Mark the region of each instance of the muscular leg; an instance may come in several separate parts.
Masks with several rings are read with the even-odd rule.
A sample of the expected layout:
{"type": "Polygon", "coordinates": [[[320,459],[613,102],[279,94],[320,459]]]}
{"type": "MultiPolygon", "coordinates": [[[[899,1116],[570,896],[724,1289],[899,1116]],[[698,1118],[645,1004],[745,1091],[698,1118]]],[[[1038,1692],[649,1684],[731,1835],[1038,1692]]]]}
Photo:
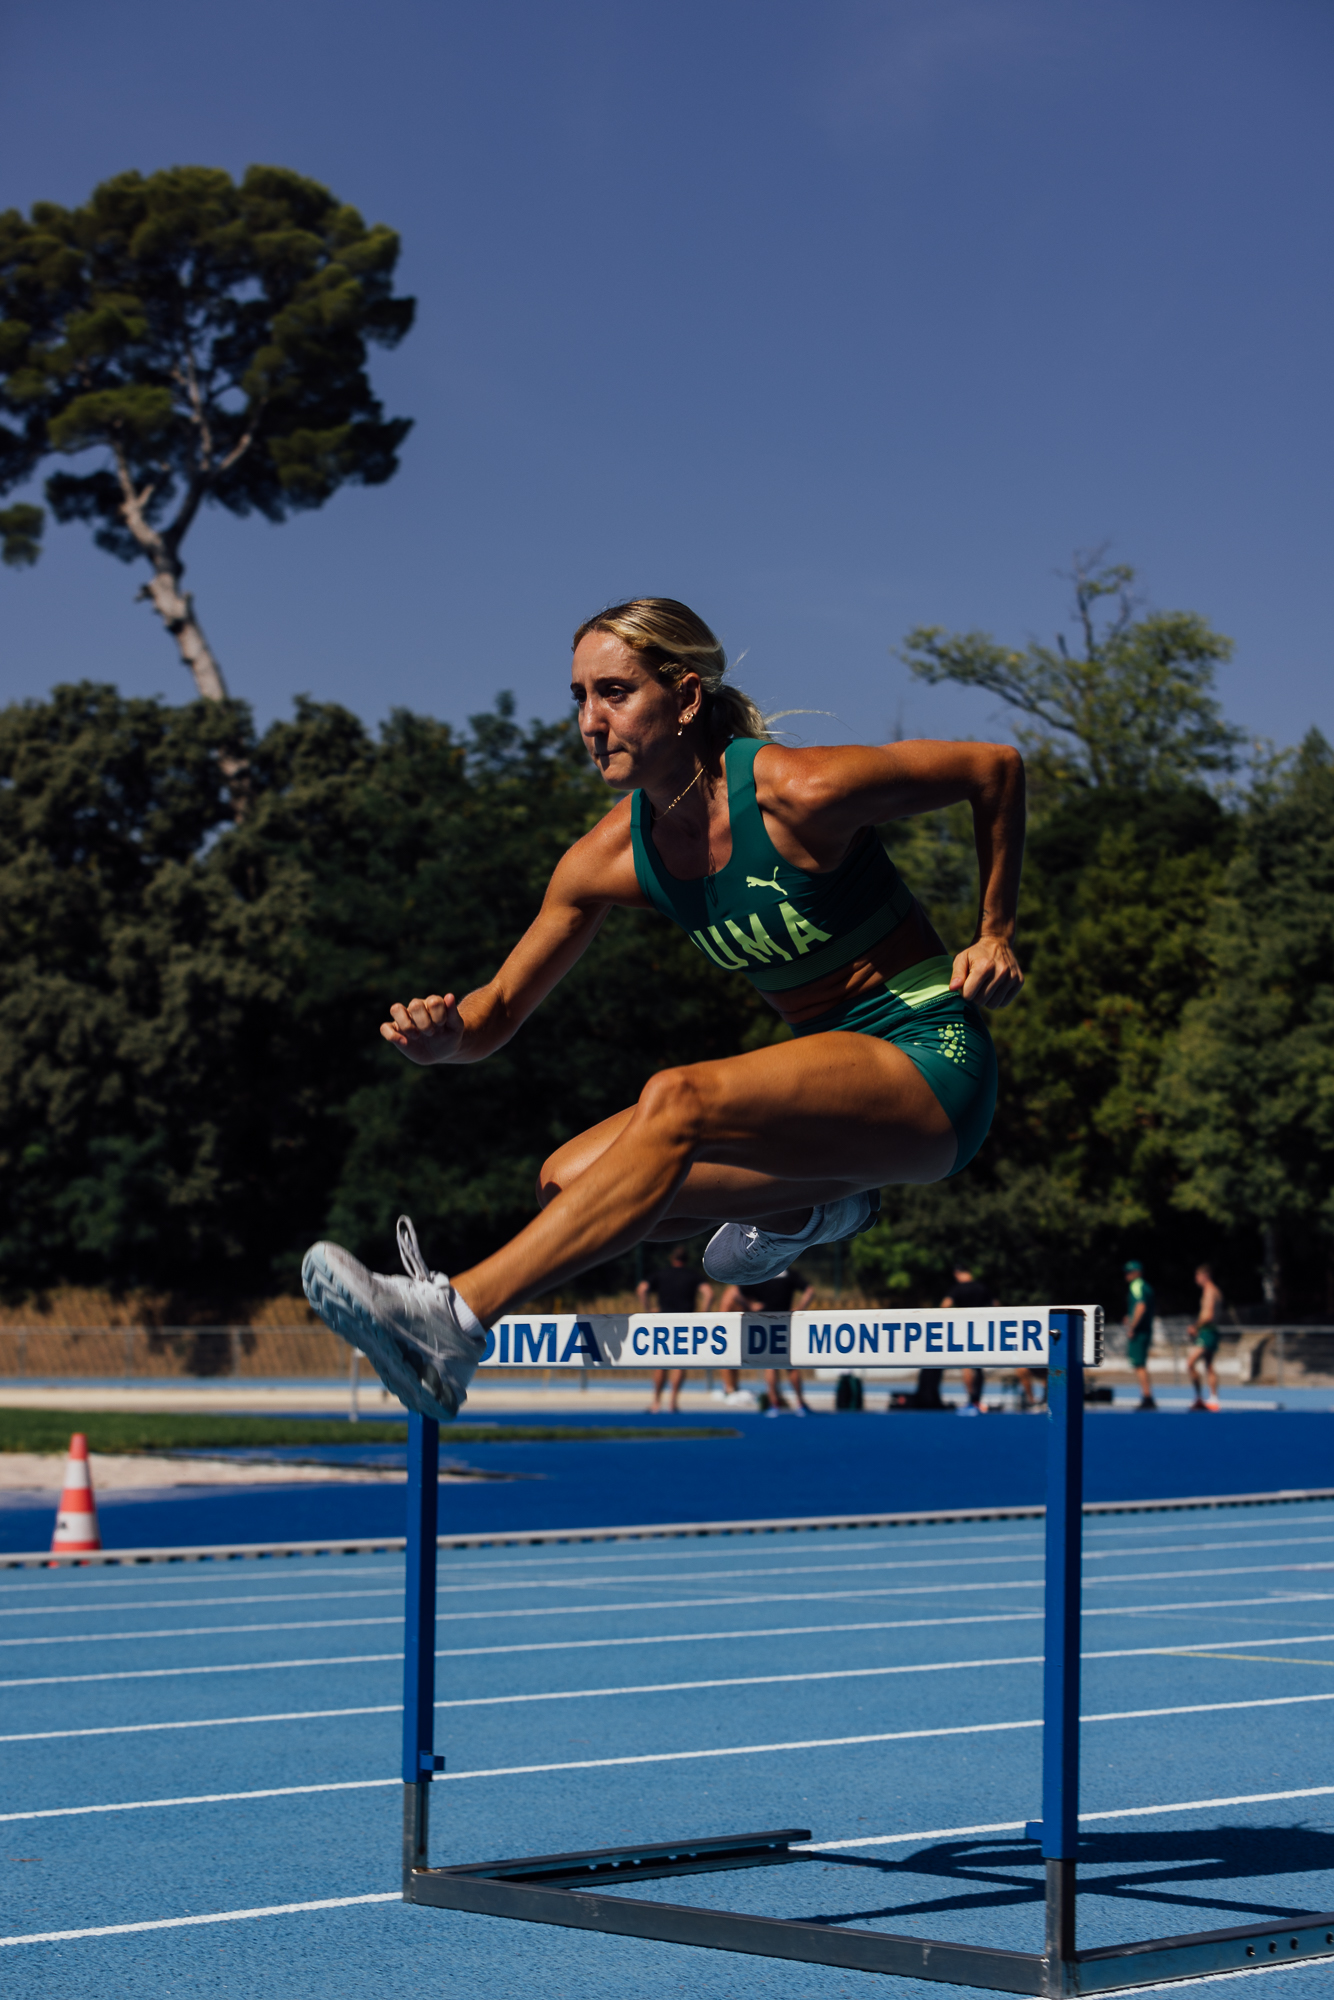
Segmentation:
{"type": "Polygon", "coordinates": [[[484,1324],[490,1324],[513,1304],[633,1245],[662,1223],[675,1203],[694,1216],[704,1204],[693,1188],[683,1194],[697,1166],[731,1170],[730,1188],[715,1176],[708,1207],[726,1199],[741,1220],[753,1219],[764,1186],[775,1210],[781,1198],[799,1228],[814,1201],[892,1182],[932,1182],[947,1174],[957,1153],[957,1139],[943,1109],[916,1067],[898,1048],[874,1038],[836,1030],[719,1061],[658,1073],[649,1082],[615,1138],[507,1246],[454,1279],[457,1290],[484,1324]]]}
{"type": "MultiPolygon", "coordinates": [[[[851,1191],[847,1179],[806,1180],[796,1189],[792,1181],[764,1172],[701,1160],[693,1165],[659,1222],[640,1239],[657,1242],[685,1240],[729,1220],[762,1221],[782,1233],[799,1231],[814,1204],[841,1199],[851,1191]]],[[[545,1207],[563,1190],[568,1188],[623,1135],[637,1111],[634,1106],[610,1117],[564,1144],[545,1162],[538,1179],[538,1205],[545,1207]]]]}

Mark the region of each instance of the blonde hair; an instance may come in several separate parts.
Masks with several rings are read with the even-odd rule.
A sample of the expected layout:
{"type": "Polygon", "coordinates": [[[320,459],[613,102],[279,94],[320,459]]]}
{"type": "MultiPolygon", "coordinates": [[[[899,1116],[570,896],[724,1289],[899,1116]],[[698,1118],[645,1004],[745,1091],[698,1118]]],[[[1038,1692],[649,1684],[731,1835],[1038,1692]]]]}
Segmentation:
{"type": "Polygon", "coordinates": [[[642,598],[611,606],[584,622],[573,635],[574,648],[591,632],[607,632],[640,656],[665,686],[677,688],[688,671],[698,674],[703,687],[702,720],[707,733],[722,742],[738,737],[769,739],[770,732],[756,703],[740,689],[724,681],[728,661],[724,649],[706,623],[683,602],[667,598],[642,598]]]}

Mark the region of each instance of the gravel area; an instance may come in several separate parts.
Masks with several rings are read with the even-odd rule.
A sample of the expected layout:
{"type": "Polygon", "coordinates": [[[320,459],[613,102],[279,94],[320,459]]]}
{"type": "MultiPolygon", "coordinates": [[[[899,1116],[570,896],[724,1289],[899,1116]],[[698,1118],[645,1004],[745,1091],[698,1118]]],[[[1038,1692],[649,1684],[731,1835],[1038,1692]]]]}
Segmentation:
{"type": "MultiPolygon", "coordinates": [[[[274,1464],[140,1455],[106,1455],[92,1453],[89,1460],[94,1494],[101,1491],[232,1485],[241,1486],[352,1483],[405,1483],[405,1471],[313,1465],[274,1464]]],[[[61,1491],[66,1463],[66,1454],[0,1453],[0,1490],[61,1491]]]]}

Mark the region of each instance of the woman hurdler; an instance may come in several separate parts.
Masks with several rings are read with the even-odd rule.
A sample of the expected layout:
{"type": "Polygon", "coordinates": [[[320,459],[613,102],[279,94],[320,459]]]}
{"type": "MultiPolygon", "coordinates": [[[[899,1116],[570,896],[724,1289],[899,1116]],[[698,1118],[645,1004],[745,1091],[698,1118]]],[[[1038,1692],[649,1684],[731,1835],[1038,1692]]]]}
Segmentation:
{"type": "Polygon", "coordinates": [[[455,1417],[485,1346],[486,1329],[513,1306],[640,1242],[684,1239],[715,1225],[703,1262],[711,1279],[745,1288],[772,1277],[813,1245],[854,1237],[872,1223],[884,1183],[930,1183],[961,1171],[985,1139],[996,1101],[995,1053],[978,1008],[1007,1006],[1023,984],[1013,947],[1024,834],[1024,766],[1009,745],[925,740],[870,747],[787,748],[770,739],[754,702],[725,680],[726,654],[702,619],[675,599],[639,599],[598,614],[575,633],[571,687],[583,740],[608,787],[625,795],[558,863],[535,921],[488,984],[458,1000],[452,991],[394,1004],[380,1034],[420,1065],[478,1062],[503,1046],[589,946],[612,906],[657,910],[681,926],[715,967],[749,977],[794,1036],[751,1053],[663,1070],[649,1079],[636,1102],[562,1146],[541,1169],[538,1216],[493,1254],[450,1279],[425,1267],[407,1217],[397,1231],[406,1276],[380,1276],[330,1242],[314,1244],[302,1264],[306,1296],[330,1326],[367,1355],[385,1383],[407,1406],[442,1421],[455,1417]],[[962,801],[971,807],[981,880],[974,940],[951,959],[877,837],[877,825],[962,801]]]}

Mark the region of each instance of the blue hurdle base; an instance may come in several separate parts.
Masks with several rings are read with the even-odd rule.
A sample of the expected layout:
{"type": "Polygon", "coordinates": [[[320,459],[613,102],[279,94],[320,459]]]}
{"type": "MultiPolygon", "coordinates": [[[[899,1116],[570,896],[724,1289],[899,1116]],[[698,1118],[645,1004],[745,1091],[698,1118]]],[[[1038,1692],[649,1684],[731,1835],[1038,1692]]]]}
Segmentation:
{"type": "Polygon", "coordinates": [[[813,1834],[802,1828],[431,1868],[428,1857],[430,1781],[443,1762],[433,1749],[438,1425],[413,1415],[410,1422],[405,1646],[403,1896],[410,1903],[613,1934],[1024,1994],[1059,1997],[1104,1994],[1153,1983],[1251,1969],[1272,1962],[1334,1956],[1334,1913],[1297,1915],[1285,1926],[1246,1926],[1082,1951],[1076,1947],[1084,1317],[1052,1313],[1052,1342],[1063,1341],[1060,1366],[1054,1352],[1048,1385],[1043,1793],[1043,1817],[1025,1830],[1041,1842],[1046,1867],[1044,1951],[1029,1953],[623,1897],[614,1892],[631,1881],[811,1861],[836,1864],[838,1856],[800,1850],[813,1834]]]}

